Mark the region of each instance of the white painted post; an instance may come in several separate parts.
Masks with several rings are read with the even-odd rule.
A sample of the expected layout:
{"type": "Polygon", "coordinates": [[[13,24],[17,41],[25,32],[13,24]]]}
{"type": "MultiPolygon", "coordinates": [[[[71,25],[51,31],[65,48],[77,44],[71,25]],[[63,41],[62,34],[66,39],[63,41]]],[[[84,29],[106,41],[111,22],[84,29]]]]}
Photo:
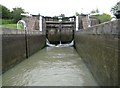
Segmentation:
{"type": "Polygon", "coordinates": [[[79,24],[78,26],[79,22],[78,16],[76,16],[76,31],[78,31],[78,28],[79,24]]]}
{"type": "Polygon", "coordinates": [[[91,21],[89,15],[87,17],[88,23],[88,27],[91,27],[91,21]]]}
{"type": "Polygon", "coordinates": [[[39,19],[39,31],[42,31],[42,16],[40,16],[39,19]]]}

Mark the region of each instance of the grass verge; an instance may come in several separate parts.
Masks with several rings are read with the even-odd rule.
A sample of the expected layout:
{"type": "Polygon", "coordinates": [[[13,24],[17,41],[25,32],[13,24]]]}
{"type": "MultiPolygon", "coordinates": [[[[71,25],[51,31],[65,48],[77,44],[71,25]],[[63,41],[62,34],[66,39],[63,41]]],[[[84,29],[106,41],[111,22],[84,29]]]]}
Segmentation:
{"type": "Polygon", "coordinates": [[[1,26],[9,28],[13,28],[16,29],[17,27],[17,25],[15,24],[3,24],[1,25],[0,26],[1,26]]]}

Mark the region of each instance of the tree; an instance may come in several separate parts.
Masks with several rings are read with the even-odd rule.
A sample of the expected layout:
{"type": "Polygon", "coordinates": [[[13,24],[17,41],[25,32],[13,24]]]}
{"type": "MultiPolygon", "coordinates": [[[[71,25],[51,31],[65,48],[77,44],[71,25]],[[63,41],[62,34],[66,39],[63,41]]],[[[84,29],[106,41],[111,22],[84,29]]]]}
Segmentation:
{"type": "Polygon", "coordinates": [[[65,17],[65,14],[61,14],[59,17],[63,17],[61,18],[65,17]]]}
{"type": "Polygon", "coordinates": [[[6,7],[2,5],[0,5],[1,12],[0,13],[0,19],[2,17],[4,19],[10,19],[11,18],[11,14],[10,10],[6,7]]]}
{"type": "Polygon", "coordinates": [[[99,10],[97,8],[96,10],[92,10],[90,13],[92,14],[97,13],[99,13],[99,10]]]}
{"type": "Polygon", "coordinates": [[[80,16],[80,15],[77,11],[75,14],[76,16],[80,16]]]}
{"type": "Polygon", "coordinates": [[[1,21],[2,15],[2,6],[0,4],[0,26],[2,23],[2,19],[1,21]]]}
{"type": "Polygon", "coordinates": [[[118,9],[118,3],[120,3],[120,1],[118,2],[117,3],[117,4],[111,8],[111,11],[114,15],[118,9]]]}
{"type": "Polygon", "coordinates": [[[23,9],[19,7],[15,8],[13,8],[12,15],[12,17],[15,23],[19,21],[21,19],[22,19],[21,13],[24,13],[24,9],[23,9]]]}
{"type": "Polygon", "coordinates": [[[59,19],[59,17],[57,16],[55,16],[53,17],[54,21],[58,21],[59,19]]]}

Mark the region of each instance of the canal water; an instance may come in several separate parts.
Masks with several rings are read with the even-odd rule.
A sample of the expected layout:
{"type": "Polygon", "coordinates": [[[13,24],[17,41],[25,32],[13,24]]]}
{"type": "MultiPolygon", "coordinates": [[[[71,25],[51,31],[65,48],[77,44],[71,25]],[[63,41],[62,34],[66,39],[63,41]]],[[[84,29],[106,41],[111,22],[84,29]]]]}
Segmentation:
{"type": "Polygon", "coordinates": [[[82,60],[79,56],[76,51],[73,47],[46,47],[30,57],[6,72],[2,75],[2,85],[5,86],[97,86],[97,84],[92,75],[82,60]]]}

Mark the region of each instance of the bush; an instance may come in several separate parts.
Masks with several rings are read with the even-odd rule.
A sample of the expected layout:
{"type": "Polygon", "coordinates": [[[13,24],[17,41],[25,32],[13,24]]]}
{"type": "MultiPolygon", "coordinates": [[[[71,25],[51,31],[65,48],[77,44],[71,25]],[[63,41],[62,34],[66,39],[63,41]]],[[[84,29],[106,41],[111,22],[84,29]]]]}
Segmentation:
{"type": "Polygon", "coordinates": [[[111,20],[111,18],[112,20],[111,15],[105,13],[96,15],[93,16],[100,20],[100,23],[106,22],[111,20]]]}

